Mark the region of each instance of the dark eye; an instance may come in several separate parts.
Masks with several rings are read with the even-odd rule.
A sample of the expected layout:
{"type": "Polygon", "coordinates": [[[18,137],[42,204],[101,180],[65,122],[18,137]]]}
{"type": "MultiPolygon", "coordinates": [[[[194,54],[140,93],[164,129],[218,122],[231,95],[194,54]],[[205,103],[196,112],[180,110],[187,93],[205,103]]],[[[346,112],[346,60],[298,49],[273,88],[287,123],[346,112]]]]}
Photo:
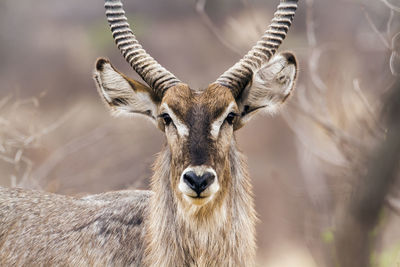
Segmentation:
{"type": "Polygon", "coordinates": [[[159,116],[162,118],[165,125],[168,126],[172,121],[171,117],[166,113],[164,113],[159,116]]]}
{"type": "Polygon", "coordinates": [[[231,113],[230,112],[226,118],[226,122],[227,120],[228,124],[232,125],[234,121],[235,117],[236,119],[237,114],[232,112],[231,113]]]}

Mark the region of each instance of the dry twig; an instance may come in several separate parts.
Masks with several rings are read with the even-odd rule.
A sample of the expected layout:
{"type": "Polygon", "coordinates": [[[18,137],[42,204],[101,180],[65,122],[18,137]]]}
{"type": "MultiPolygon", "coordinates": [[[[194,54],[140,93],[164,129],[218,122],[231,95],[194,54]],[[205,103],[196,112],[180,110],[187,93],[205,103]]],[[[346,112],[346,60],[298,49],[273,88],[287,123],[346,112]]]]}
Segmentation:
{"type": "Polygon", "coordinates": [[[65,121],[71,117],[74,112],[71,112],[65,115],[49,126],[35,133],[30,133],[35,131],[33,125],[27,124],[24,123],[18,130],[15,125],[15,117],[20,107],[31,104],[36,108],[39,106],[39,99],[34,97],[20,100],[18,99],[11,103],[12,95],[9,95],[0,100],[0,109],[4,111],[0,115],[0,160],[14,167],[15,173],[10,176],[11,186],[17,186],[21,181],[25,181],[30,177],[34,163],[26,156],[26,152],[33,148],[37,147],[39,140],[53,131],[65,123],[65,121]]]}
{"type": "Polygon", "coordinates": [[[387,0],[379,0],[382,2],[390,9],[397,12],[400,12],[400,7],[397,6],[391,3],[387,0]]]}
{"type": "MultiPolygon", "coordinates": [[[[84,148],[88,146],[92,145],[96,143],[105,137],[109,134],[111,129],[106,126],[100,126],[86,134],[73,139],[53,152],[44,163],[35,170],[31,175],[38,185],[53,171],[56,166],[60,163],[68,156],[79,151],[84,148]]],[[[22,180],[18,185],[21,187],[26,187],[28,180],[22,180]]]]}
{"type": "Polygon", "coordinates": [[[196,0],[196,10],[200,17],[203,21],[204,23],[209,29],[217,38],[220,42],[222,44],[226,47],[231,51],[239,56],[243,56],[242,55],[241,51],[234,46],[222,36],[222,34],[214,24],[211,19],[205,11],[205,7],[207,2],[207,0],[196,0]]]}
{"type": "MultiPolygon", "coordinates": [[[[385,46],[387,49],[392,50],[391,46],[384,36],[383,35],[377,28],[375,24],[373,22],[368,13],[365,9],[366,8],[362,7],[363,12],[365,17],[366,17],[368,23],[372,29],[376,34],[385,46]]],[[[389,20],[390,22],[390,19],[389,20]]]]}

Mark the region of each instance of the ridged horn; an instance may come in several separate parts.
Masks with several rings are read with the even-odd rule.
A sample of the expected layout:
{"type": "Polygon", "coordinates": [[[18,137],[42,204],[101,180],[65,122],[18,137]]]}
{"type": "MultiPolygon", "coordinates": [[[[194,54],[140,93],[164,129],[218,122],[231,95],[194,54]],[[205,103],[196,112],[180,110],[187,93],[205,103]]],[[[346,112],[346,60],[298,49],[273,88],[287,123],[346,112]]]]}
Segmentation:
{"type": "Polygon", "coordinates": [[[171,73],[164,68],[146,52],[137,40],[131,29],[124,12],[122,2],[119,0],[105,0],[105,4],[106,16],[111,29],[112,34],[117,46],[126,60],[143,80],[153,89],[158,96],[162,97],[167,89],[181,82],[171,73]]]}
{"type": "Polygon", "coordinates": [[[244,57],[228,70],[219,77],[215,82],[219,84],[230,88],[234,96],[238,96],[251,79],[253,72],[258,69],[264,64],[269,61],[272,56],[274,55],[284,39],[292,23],[297,7],[298,0],[280,0],[280,3],[268,28],[261,38],[244,57]]]}

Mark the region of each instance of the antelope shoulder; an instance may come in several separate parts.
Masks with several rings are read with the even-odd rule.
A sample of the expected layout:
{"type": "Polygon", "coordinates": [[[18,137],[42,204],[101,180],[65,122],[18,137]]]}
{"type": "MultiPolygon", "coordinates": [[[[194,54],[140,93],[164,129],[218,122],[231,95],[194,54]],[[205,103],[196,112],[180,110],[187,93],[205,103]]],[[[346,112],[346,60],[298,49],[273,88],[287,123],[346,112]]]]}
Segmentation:
{"type": "Polygon", "coordinates": [[[140,265],[144,249],[144,222],[147,215],[147,208],[151,192],[137,190],[112,192],[90,196],[78,199],[71,197],[36,191],[17,189],[9,189],[0,187],[0,266],[66,265],[80,266],[95,265],[140,265]]]}

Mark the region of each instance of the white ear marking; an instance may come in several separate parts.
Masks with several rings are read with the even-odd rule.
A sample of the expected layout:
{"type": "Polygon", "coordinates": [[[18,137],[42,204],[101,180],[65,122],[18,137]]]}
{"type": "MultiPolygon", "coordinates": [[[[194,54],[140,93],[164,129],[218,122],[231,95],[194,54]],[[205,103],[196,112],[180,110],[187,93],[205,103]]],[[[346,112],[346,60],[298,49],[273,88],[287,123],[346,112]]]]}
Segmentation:
{"type": "Polygon", "coordinates": [[[253,79],[251,85],[244,90],[240,99],[237,99],[238,104],[244,116],[242,121],[245,122],[252,116],[247,116],[247,114],[255,113],[256,110],[263,110],[272,113],[276,112],[281,105],[290,94],[294,87],[297,74],[297,64],[294,55],[286,52],[275,55],[269,62],[254,72],[253,79]]]}
{"type": "MultiPolygon", "coordinates": [[[[111,64],[107,61],[100,59],[97,64],[96,68],[94,72],[94,77],[100,94],[110,109],[112,114],[116,116],[131,116],[137,114],[147,115],[147,116],[152,118],[154,123],[156,122],[156,116],[158,108],[158,104],[152,99],[151,92],[141,88],[141,90],[136,89],[125,77],[113,68],[111,64]]],[[[143,88],[147,88],[144,85],[143,88]]]]}

